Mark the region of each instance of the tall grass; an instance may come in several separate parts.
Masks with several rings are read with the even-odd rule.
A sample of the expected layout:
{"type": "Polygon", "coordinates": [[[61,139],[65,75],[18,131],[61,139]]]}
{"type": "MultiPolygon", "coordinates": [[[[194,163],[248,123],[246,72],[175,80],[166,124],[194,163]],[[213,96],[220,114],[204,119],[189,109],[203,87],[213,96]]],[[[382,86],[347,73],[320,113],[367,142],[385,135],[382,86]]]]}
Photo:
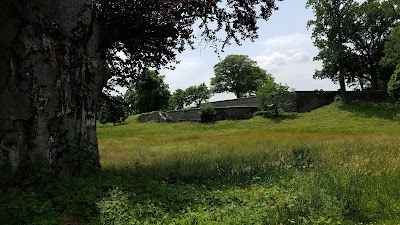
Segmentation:
{"type": "Polygon", "coordinates": [[[400,123],[392,119],[396,113],[395,106],[388,104],[357,103],[347,106],[335,103],[309,113],[289,115],[280,120],[257,117],[246,121],[222,121],[212,124],[179,123],[175,124],[139,123],[131,116],[124,125],[98,125],[98,136],[103,173],[89,178],[78,178],[66,183],[22,190],[11,190],[8,197],[0,197],[0,221],[5,224],[182,224],[376,224],[400,224],[400,123]]]}
{"type": "MultiPolygon", "coordinates": [[[[280,121],[258,117],[245,121],[223,121],[208,125],[186,123],[178,124],[142,124],[131,122],[118,128],[100,127],[99,132],[102,160],[105,169],[117,170],[123,168],[138,175],[167,180],[200,181],[213,179],[250,180],[255,178],[266,181],[274,181],[274,187],[281,187],[284,182],[280,204],[294,204],[293,208],[276,211],[283,216],[272,223],[286,223],[290,220],[299,223],[325,223],[330,218],[343,223],[384,221],[389,224],[391,220],[398,222],[400,213],[400,192],[398,188],[400,184],[400,124],[392,119],[396,112],[394,106],[387,104],[357,103],[347,107],[336,103],[312,112],[292,116],[280,121]],[[110,129],[118,133],[118,138],[102,136],[110,129]],[[295,198],[292,203],[284,203],[287,196],[295,198]],[[305,212],[288,213],[296,208],[305,212]]],[[[262,189],[269,185],[261,183],[256,187],[262,189]]]]}

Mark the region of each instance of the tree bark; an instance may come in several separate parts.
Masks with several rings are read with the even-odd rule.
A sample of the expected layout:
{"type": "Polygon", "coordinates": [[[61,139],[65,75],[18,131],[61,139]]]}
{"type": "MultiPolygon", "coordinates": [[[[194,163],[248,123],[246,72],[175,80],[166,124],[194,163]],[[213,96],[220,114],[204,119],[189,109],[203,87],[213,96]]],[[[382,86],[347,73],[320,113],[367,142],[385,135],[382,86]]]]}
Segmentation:
{"type": "Polygon", "coordinates": [[[56,174],[64,178],[79,174],[82,169],[81,163],[71,162],[71,154],[77,154],[76,161],[83,155],[90,156],[90,167],[95,170],[100,169],[96,132],[95,105],[108,74],[107,66],[100,58],[97,50],[99,35],[99,29],[96,21],[95,11],[91,0],[3,0],[0,6],[0,167],[8,167],[10,173],[16,176],[27,176],[31,170],[30,166],[34,161],[38,167],[47,162],[56,174]]]}
{"type": "Polygon", "coordinates": [[[339,67],[339,79],[340,89],[340,93],[342,100],[342,102],[346,104],[347,103],[348,103],[347,95],[346,90],[345,78],[344,73],[342,68],[344,67],[340,66],[339,67]]]}
{"type": "MultiPolygon", "coordinates": [[[[378,84],[377,73],[377,69],[375,65],[371,65],[370,73],[371,75],[371,84],[372,90],[379,90],[378,84]]],[[[371,64],[373,64],[372,62],[371,64]]]]}

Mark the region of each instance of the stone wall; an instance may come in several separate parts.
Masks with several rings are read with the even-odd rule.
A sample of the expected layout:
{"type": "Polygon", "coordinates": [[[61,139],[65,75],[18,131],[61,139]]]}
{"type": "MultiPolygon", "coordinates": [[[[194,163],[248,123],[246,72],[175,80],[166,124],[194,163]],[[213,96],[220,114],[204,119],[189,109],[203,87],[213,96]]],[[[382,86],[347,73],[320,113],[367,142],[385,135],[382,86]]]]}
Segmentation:
{"type": "Polygon", "coordinates": [[[395,102],[393,98],[389,96],[389,94],[385,91],[350,91],[352,92],[348,92],[348,99],[351,101],[360,100],[358,101],[377,102],[390,102],[394,103],[395,102]]]}
{"type": "Polygon", "coordinates": [[[248,119],[252,118],[254,114],[258,109],[257,107],[236,106],[235,106],[231,107],[218,107],[214,108],[216,115],[214,116],[213,121],[226,120],[235,120],[248,119]]]}
{"type": "Polygon", "coordinates": [[[309,91],[296,91],[296,104],[295,102],[296,107],[295,108],[297,112],[308,112],[312,110],[316,109],[329,104],[333,102],[336,95],[338,95],[338,92],[331,92],[309,91]]]}
{"type": "MultiPolygon", "coordinates": [[[[199,108],[194,108],[187,110],[181,110],[162,112],[157,111],[143,114],[139,118],[139,122],[147,122],[151,121],[158,122],[204,122],[201,116],[201,112],[199,108]]],[[[216,114],[211,121],[228,120],[232,120],[247,119],[252,118],[254,113],[258,109],[255,107],[244,107],[238,106],[240,107],[218,107],[214,108],[216,114]]]]}
{"type": "Polygon", "coordinates": [[[257,100],[255,96],[251,96],[251,97],[242,98],[227,100],[221,101],[209,102],[215,107],[229,107],[234,106],[253,107],[257,107],[257,100]]]}
{"type": "MultiPolygon", "coordinates": [[[[256,97],[248,97],[246,98],[235,99],[223,101],[211,102],[214,107],[216,114],[211,121],[248,119],[253,117],[254,112],[258,111],[256,97]]],[[[336,95],[340,95],[338,91],[296,91],[296,102],[295,106],[284,109],[285,111],[296,112],[307,112],[329,104],[333,102],[336,95]]],[[[191,108],[191,109],[162,112],[154,112],[143,114],[138,118],[140,122],[154,121],[159,122],[202,122],[201,113],[200,108],[191,108]]],[[[382,102],[395,102],[385,91],[348,91],[348,99],[351,101],[355,101],[359,100],[361,101],[382,102]]]]}
{"type": "MultiPolygon", "coordinates": [[[[295,91],[296,99],[296,103],[295,107],[290,107],[285,111],[307,112],[321,107],[329,104],[333,102],[336,95],[340,95],[338,91],[295,91]]],[[[359,101],[382,102],[395,102],[385,91],[347,91],[349,101],[359,101]]],[[[238,106],[253,107],[257,107],[257,100],[255,96],[251,96],[253,97],[242,98],[223,101],[211,102],[214,107],[227,107],[238,106]]]]}
{"type": "MultiPolygon", "coordinates": [[[[335,96],[340,96],[339,91],[296,91],[296,112],[307,112],[321,107],[329,104],[334,101],[335,96]]],[[[357,101],[378,102],[394,102],[393,98],[390,97],[386,91],[347,91],[347,97],[349,101],[357,101]]]]}
{"type": "Polygon", "coordinates": [[[161,112],[155,111],[156,112],[145,113],[140,115],[139,120],[141,122],[155,121],[156,122],[201,122],[201,114],[200,109],[196,108],[192,108],[194,109],[184,110],[178,110],[165,112],[161,112]]]}

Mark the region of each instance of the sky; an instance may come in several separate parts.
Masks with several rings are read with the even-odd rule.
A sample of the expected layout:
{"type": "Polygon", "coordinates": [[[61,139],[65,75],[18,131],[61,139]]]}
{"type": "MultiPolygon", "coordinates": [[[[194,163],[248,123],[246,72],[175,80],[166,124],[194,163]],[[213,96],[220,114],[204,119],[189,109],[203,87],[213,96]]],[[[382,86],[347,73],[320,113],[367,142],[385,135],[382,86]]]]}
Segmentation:
{"type": "MultiPolygon", "coordinates": [[[[279,10],[273,12],[269,20],[265,21],[260,20],[258,24],[259,28],[259,38],[253,42],[249,41],[242,42],[241,47],[235,44],[225,47],[224,52],[220,52],[220,56],[216,53],[214,48],[204,43],[199,43],[195,44],[196,49],[192,50],[189,48],[182,53],[178,54],[177,58],[181,62],[175,66],[175,70],[163,69],[159,71],[161,75],[166,75],[165,80],[172,94],[177,88],[184,89],[190,86],[205,83],[208,87],[210,84],[210,80],[214,75],[213,66],[219,62],[225,57],[230,54],[235,54],[246,55],[257,62],[258,66],[264,69],[275,77],[276,82],[288,85],[291,88],[298,91],[311,91],[317,89],[326,91],[339,89],[339,85],[334,83],[328,79],[323,80],[313,79],[314,71],[322,68],[322,63],[318,61],[313,61],[313,57],[318,54],[318,49],[313,46],[311,37],[312,29],[307,30],[307,21],[313,18],[313,14],[312,9],[305,9],[306,0],[286,0],[277,2],[279,10]]],[[[215,94],[209,101],[214,101],[237,98],[233,93],[215,94]]],[[[127,89],[121,89],[122,92],[127,89]]]]}
{"type": "MultiPolygon", "coordinates": [[[[208,87],[210,84],[210,78],[214,76],[213,66],[226,56],[230,54],[235,54],[246,55],[257,62],[258,66],[264,69],[275,77],[276,82],[289,85],[289,87],[299,91],[320,89],[327,90],[336,90],[340,87],[329,80],[314,80],[313,76],[315,69],[321,69],[321,62],[313,61],[313,57],[318,54],[318,49],[313,46],[311,35],[312,30],[307,28],[307,21],[313,18],[312,9],[305,9],[306,0],[285,0],[277,3],[279,10],[274,11],[272,15],[268,21],[260,21],[259,26],[259,38],[253,42],[249,41],[245,41],[240,47],[235,44],[228,46],[220,54],[220,59],[213,49],[205,44],[198,44],[197,49],[193,50],[189,49],[178,55],[177,58],[181,61],[174,70],[162,69],[160,73],[166,76],[165,81],[169,85],[171,93],[177,89],[185,89],[190,86],[205,83],[208,87]]],[[[230,94],[217,94],[212,97],[210,101],[230,99],[236,98],[231,92],[230,94]]]]}

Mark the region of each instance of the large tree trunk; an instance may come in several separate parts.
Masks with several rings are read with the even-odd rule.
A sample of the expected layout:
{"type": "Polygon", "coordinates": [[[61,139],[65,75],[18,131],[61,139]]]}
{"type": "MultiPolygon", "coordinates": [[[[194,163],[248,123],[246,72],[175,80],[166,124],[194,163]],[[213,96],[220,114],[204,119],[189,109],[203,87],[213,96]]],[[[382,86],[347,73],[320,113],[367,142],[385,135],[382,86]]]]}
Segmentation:
{"type": "Polygon", "coordinates": [[[65,178],[78,174],[84,167],[83,162],[78,162],[85,155],[92,159],[85,162],[91,169],[100,170],[99,156],[97,144],[95,116],[95,104],[107,76],[107,66],[99,57],[97,50],[99,32],[91,0],[3,0],[0,4],[0,168],[8,167],[14,176],[25,176],[29,174],[31,165],[39,166],[45,163],[49,164],[55,173],[65,178]]]}

